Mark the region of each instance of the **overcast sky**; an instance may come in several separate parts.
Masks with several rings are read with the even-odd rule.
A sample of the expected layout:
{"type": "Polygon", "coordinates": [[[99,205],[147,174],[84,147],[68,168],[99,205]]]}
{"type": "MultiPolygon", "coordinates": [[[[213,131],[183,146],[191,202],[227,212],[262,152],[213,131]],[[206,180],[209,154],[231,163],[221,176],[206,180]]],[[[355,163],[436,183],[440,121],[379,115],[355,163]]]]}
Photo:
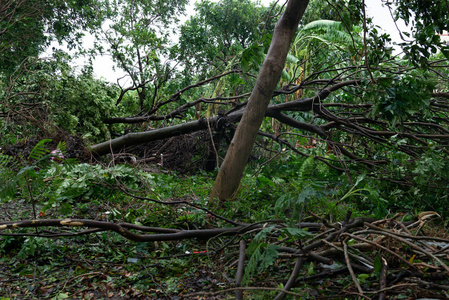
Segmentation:
{"type": "MultiPolygon", "coordinates": [[[[375,24],[380,26],[384,31],[390,33],[393,41],[400,42],[400,37],[389,11],[387,7],[383,7],[380,0],[366,0],[367,8],[366,12],[369,17],[372,17],[375,24]]],[[[98,78],[103,78],[111,82],[116,82],[117,78],[122,77],[122,71],[114,72],[112,68],[113,64],[109,56],[102,56],[96,58],[93,62],[94,71],[98,78]]],[[[193,9],[195,0],[190,0],[191,3],[187,9],[187,14],[193,14],[194,10],[193,9]]],[[[90,48],[93,44],[93,37],[86,37],[86,46],[90,48]]],[[[265,5],[271,4],[272,0],[261,0],[260,2],[265,5]]],[[[397,22],[400,29],[404,29],[405,27],[404,23],[397,22]]],[[[80,60],[77,64],[82,65],[83,61],[80,60]]],[[[181,22],[187,20],[188,16],[186,16],[181,22]]],[[[125,84],[121,80],[120,84],[125,84]]]]}

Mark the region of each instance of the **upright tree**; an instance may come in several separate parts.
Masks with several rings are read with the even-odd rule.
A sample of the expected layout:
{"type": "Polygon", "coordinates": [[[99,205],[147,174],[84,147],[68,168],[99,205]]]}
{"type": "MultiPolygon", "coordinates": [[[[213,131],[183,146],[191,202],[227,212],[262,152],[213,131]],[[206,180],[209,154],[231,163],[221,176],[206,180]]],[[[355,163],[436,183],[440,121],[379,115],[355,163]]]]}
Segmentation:
{"type": "MultiPolygon", "coordinates": [[[[289,1],[284,13],[276,26],[269,52],[259,73],[258,78],[241,121],[218,174],[211,194],[211,198],[217,197],[221,200],[229,199],[236,193],[246,164],[271,97],[279,80],[291,42],[296,32],[297,25],[307,6],[308,1],[289,1]],[[299,17],[297,19],[291,16],[299,17]],[[287,30],[295,28],[291,31],[287,30]]],[[[436,53],[438,48],[447,56],[447,46],[439,42],[436,30],[440,31],[448,28],[447,22],[442,21],[449,12],[449,7],[444,7],[444,1],[437,1],[440,11],[431,8],[422,1],[411,6],[403,1],[398,0],[396,4],[399,8],[396,17],[402,16],[407,22],[411,19],[410,9],[416,13],[414,25],[416,29],[414,42],[402,44],[412,61],[418,62],[422,65],[427,62],[431,52],[436,53]],[[431,20],[435,21],[435,26],[431,27],[431,20]]],[[[368,54],[365,46],[364,52],[366,66],[369,66],[368,54]]],[[[373,80],[370,67],[367,70],[373,80]]]]}
{"type": "Polygon", "coordinates": [[[264,35],[272,33],[275,19],[271,7],[266,7],[249,0],[224,0],[217,2],[203,0],[195,4],[195,13],[181,28],[179,43],[173,50],[176,57],[184,64],[184,76],[200,76],[201,80],[209,75],[221,72],[225,69],[238,67],[239,59],[235,59],[242,51],[257,42],[261,42],[264,35]]]}
{"type": "Polygon", "coordinates": [[[103,43],[96,43],[96,50],[102,53],[106,51],[111,55],[116,67],[125,73],[124,77],[117,80],[122,91],[117,101],[118,105],[127,93],[133,91],[137,92],[139,110],[136,114],[143,115],[154,109],[157,103],[160,90],[170,77],[174,65],[164,61],[168,53],[171,31],[170,26],[177,22],[180,15],[184,13],[187,0],[166,1],[154,0],[126,0],[122,1],[110,1],[109,5],[108,16],[109,21],[103,30],[96,33],[97,40],[103,43]]]}
{"type": "Polygon", "coordinates": [[[270,47],[264,62],[261,68],[255,85],[242,118],[227,152],[226,156],[217,176],[211,195],[211,199],[217,197],[221,200],[229,199],[234,195],[238,188],[247,162],[249,158],[261,124],[265,116],[266,110],[281,76],[289,49],[296,32],[298,24],[306,9],[309,2],[308,0],[290,0],[287,5],[283,14],[276,25],[270,47]]]}
{"type": "Polygon", "coordinates": [[[102,22],[103,15],[97,12],[102,10],[103,1],[83,0],[78,1],[50,0],[6,0],[0,2],[0,72],[6,72],[10,74],[28,57],[32,56],[36,57],[44,51],[49,46],[51,41],[66,42],[69,48],[73,48],[80,43],[82,37],[86,31],[97,30],[102,22]]]}
{"type": "MultiPolygon", "coordinates": [[[[97,30],[102,25],[103,15],[99,12],[103,10],[104,1],[81,0],[77,1],[51,0],[6,0],[0,2],[0,126],[6,129],[6,135],[32,134],[37,135],[47,132],[46,126],[55,115],[56,111],[51,111],[50,107],[62,108],[52,100],[63,101],[65,95],[71,94],[68,82],[57,82],[59,78],[69,76],[67,70],[72,68],[59,59],[67,55],[60,55],[62,51],[54,51],[53,61],[46,62],[40,57],[52,42],[64,43],[69,49],[73,49],[81,45],[82,38],[86,32],[97,30]]],[[[64,119],[69,123],[74,120],[64,119]]]]}

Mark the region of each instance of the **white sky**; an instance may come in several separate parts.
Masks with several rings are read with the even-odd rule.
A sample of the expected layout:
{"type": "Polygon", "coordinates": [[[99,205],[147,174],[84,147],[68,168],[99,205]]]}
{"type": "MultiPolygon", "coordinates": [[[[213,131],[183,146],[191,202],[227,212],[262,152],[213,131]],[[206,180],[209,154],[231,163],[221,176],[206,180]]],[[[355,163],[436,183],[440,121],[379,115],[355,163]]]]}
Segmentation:
{"type": "MultiPolygon", "coordinates": [[[[366,10],[368,16],[373,18],[373,22],[391,35],[393,42],[401,42],[399,34],[393,21],[388,8],[383,6],[381,0],[366,0],[367,9],[366,10]]],[[[113,71],[113,63],[109,56],[106,55],[97,57],[93,62],[94,72],[98,78],[103,78],[110,82],[117,82],[117,79],[125,75],[119,69],[118,72],[113,71]]],[[[195,0],[190,0],[190,4],[187,10],[187,15],[193,14],[194,10],[193,11],[195,0]]],[[[86,47],[92,47],[93,43],[93,37],[86,36],[85,41],[86,47]]],[[[273,0],[261,0],[260,2],[265,5],[269,5],[273,0]]],[[[407,28],[403,22],[398,22],[398,25],[401,30],[407,28]]],[[[80,67],[84,64],[83,59],[76,62],[80,67]]],[[[182,18],[181,22],[185,22],[189,16],[182,18]]],[[[59,47],[57,44],[51,46],[59,47]]],[[[125,84],[121,80],[120,84],[125,84]]],[[[49,55],[52,53],[46,53],[49,55]]],[[[280,3],[284,0],[278,2],[280,3]]]]}

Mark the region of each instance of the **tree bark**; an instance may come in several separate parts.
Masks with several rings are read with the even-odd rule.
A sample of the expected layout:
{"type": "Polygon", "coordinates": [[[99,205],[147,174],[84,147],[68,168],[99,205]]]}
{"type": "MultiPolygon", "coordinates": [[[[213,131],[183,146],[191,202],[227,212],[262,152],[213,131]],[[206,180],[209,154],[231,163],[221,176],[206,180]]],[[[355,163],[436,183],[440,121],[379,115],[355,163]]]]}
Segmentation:
{"type": "Polygon", "coordinates": [[[238,126],[234,136],[218,174],[210,197],[212,200],[218,197],[220,201],[232,198],[238,189],[246,165],[254,144],[261,124],[265,116],[266,111],[274,91],[280,79],[282,71],[285,65],[286,57],[295,34],[300,20],[308,4],[309,0],[290,0],[282,16],[276,25],[270,47],[265,60],[259,72],[257,80],[251,95],[248,101],[248,105],[238,126]]]}
{"type": "MultiPolygon", "coordinates": [[[[210,127],[214,128],[216,123],[220,116],[216,116],[208,119],[201,119],[181,124],[143,132],[133,133],[129,133],[123,136],[98,144],[86,147],[85,152],[98,157],[109,153],[113,153],[119,151],[123,148],[137,144],[158,140],[207,129],[210,127]]],[[[312,111],[317,103],[327,98],[331,93],[344,87],[356,85],[359,82],[355,80],[347,80],[349,81],[339,82],[322,90],[316,94],[316,96],[273,105],[269,105],[265,113],[265,116],[274,118],[283,123],[296,128],[305,130],[318,135],[322,138],[326,138],[328,130],[336,126],[335,122],[320,126],[301,122],[288,117],[281,112],[286,111],[312,111]]],[[[226,115],[227,122],[236,123],[240,121],[245,110],[244,108],[226,115]]],[[[272,98],[279,93],[274,92],[272,98]]],[[[390,135],[397,134],[391,131],[390,135]]],[[[326,103],[321,105],[326,108],[326,103]]],[[[126,123],[135,123],[133,121],[126,123]]]]}
{"type": "Polygon", "coordinates": [[[218,117],[214,117],[209,119],[201,119],[186,123],[154,130],[135,133],[129,133],[121,137],[85,148],[85,152],[97,157],[110,153],[114,153],[127,146],[138,144],[180,135],[202,130],[207,129],[209,122],[209,126],[214,127],[218,117]]]}

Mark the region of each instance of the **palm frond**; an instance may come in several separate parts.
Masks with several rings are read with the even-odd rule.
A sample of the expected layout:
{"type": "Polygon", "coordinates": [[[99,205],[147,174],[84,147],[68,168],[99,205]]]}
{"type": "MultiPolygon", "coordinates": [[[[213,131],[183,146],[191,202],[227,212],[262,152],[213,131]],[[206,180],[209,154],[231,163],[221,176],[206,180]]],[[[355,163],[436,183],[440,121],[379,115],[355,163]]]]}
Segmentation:
{"type": "Polygon", "coordinates": [[[322,29],[325,30],[335,30],[339,31],[343,30],[343,27],[341,22],[332,20],[327,20],[321,19],[323,20],[319,20],[313,21],[305,25],[301,29],[301,31],[305,31],[304,32],[322,29]]]}
{"type": "Polygon", "coordinates": [[[294,64],[298,63],[299,59],[297,57],[290,53],[288,53],[286,58],[286,62],[294,64]]]}
{"type": "Polygon", "coordinates": [[[282,71],[281,77],[284,81],[289,82],[291,81],[291,77],[290,76],[286,70],[285,67],[282,71]]]}

